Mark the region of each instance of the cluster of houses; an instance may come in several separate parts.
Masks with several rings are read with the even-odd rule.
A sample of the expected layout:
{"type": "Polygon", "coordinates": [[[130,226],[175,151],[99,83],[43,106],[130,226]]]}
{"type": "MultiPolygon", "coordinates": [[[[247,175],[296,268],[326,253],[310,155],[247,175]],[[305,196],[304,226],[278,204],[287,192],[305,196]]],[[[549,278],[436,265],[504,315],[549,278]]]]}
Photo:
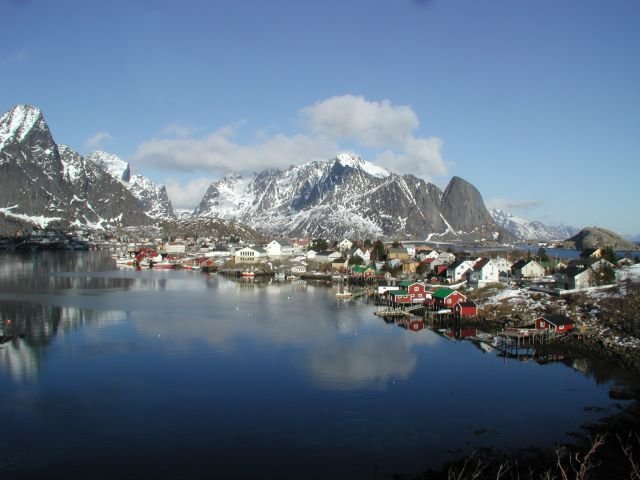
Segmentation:
{"type": "Polygon", "coordinates": [[[385,251],[386,261],[371,262],[371,249],[365,249],[346,239],[337,244],[336,250],[317,251],[279,240],[273,240],[264,247],[247,246],[235,251],[235,261],[242,263],[259,263],[268,259],[281,258],[289,258],[292,265],[296,265],[299,272],[312,262],[329,265],[332,271],[364,275],[377,275],[383,264],[401,271],[403,276],[414,278],[418,276],[428,280],[432,284],[454,284],[464,283],[475,288],[480,288],[493,283],[504,282],[532,282],[544,280],[561,289],[579,289],[595,286],[598,280],[596,274],[606,267],[614,269],[615,265],[603,258],[600,250],[595,250],[587,257],[570,260],[558,261],[550,265],[543,266],[541,262],[533,258],[522,259],[512,262],[503,256],[457,259],[453,253],[411,244],[400,246],[388,246],[385,251]],[[358,257],[361,261],[360,265],[353,265],[350,260],[354,257],[358,257]]]}
{"type": "MultiPolygon", "coordinates": [[[[597,273],[604,268],[616,268],[612,263],[603,258],[600,250],[593,251],[591,255],[584,258],[543,263],[534,258],[526,258],[512,262],[503,256],[468,258],[458,258],[451,252],[437,250],[425,245],[407,244],[385,246],[385,260],[372,261],[372,248],[365,248],[347,239],[342,240],[329,250],[313,250],[308,239],[294,240],[274,239],[260,246],[254,245],[207,246],[199,247],[188,241],[163,242],[157,250],[169,256],[199,255],[203,265],[223,267],[231,264],[245,268],[277,268],[291,275],[301,275],[312,269],[320,269],[325,272],[343,273],[381,279],[381,269],[396,271],[402,278],[418,278],[434,285],[455,285],[463,283],[470,287],[480,288],[493,283],[522,283],[543,282],[546,286],[565,290],[580,289],[595,286],[599,281],[597,273]]],[[[138,248],[135,244],[129,248],[138,248]]]]}

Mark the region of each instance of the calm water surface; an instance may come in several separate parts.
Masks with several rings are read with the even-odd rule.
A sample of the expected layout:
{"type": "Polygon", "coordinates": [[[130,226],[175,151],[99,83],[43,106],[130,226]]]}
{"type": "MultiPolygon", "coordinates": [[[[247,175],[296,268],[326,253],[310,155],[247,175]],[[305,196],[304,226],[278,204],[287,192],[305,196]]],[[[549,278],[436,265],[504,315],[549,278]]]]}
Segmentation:
{"type": "Polygon", "coordinates": [[[541,364],[505,359],[482,351],[469,341],[450,341],[427,329],[411,332],[373,316],[374,306],[361,301],[338,303],[330,286],[307,284],[263,284],[186,271],[119,271],[105,252],[52,252],[24,255],[0,254],[0,334],[23,336],[0,345],[0,478],[26,478],[50,475],[71,478],[157,477],[176,478],[381,478],[393,472],[414,473],[485,445],[498,448],[551,447],[584,424],[618,408],[608,397],[608,380],[592,376],[583,362],[541,364]]]}

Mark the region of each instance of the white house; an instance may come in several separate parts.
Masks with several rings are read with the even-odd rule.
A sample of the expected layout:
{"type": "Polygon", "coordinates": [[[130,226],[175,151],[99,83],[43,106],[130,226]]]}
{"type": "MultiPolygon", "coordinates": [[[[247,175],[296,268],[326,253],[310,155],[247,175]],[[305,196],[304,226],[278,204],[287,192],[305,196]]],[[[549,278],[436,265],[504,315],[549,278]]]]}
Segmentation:
{"type": "Polygon", "coordinates": [[[499,257],[492,259],[492,262],[501,274],[510,274],[511,272],[512,262],[511,262],[507,259],[503,257],[499,257]]]}
{"type": "Polygon", "coordinates": [[[306,252],[306,258],[309,260],[314,260],[318,252],[314,250],[310,249],[306,252]]]}
{"type": "Polygon", "coordinates": [[[235,251],[234,256],[234,261],[237,263],[256,263],[267,259],[267,253],[265,249],[260,247],[251,247],[247,246],[235,251]]]}
{"type": "Polygon", "coordinates": [[[184,242],[169,242],[164,245],[164,251],[168,254],[176,254],[185,253],[186,251],[186,246],[184,242]]]}
{"type": "Polygon", "coordinates": [[[293,255],[294,247],[289,242],[282,240],[272,240],[266,247],[267,256],[272,257],[278,257],[289,256],[293,255]]]}
{"type": "Polygon", "coordinates": [[[525,278],[523,279],[540,278],[545,275],[545,269],[539,264],[534,260],[523,260],[519,260],[519,261],[512,265],[512,270],[517,279],[525,278]]]}
{"type": "Polygon", "coordinates": [[[417,255],[421,262],[427,259],[436,259],[439,257],[439,253],[435,250],[431,249],[433,250],[431,250],[427,252],[422,251],[417,255]]]}
{"type": "Polygon", "coordinates": [[[357,256],[361,258],[365,263],[369,263],[370,261],[371,250],[362,250],[362,249],[358,247],[356,248],[352,248],[349,252],[347,256],[350,258],[357,256]]]}
{"type": "Polygon", "coordinates": [[[404,247],[409,255],[410,259],[411,258],[415,257],[416,252],[416,248],[414,244],[403,244],[404,247]]]}
{"type": "Polygon", "coordinates": [[[347,239],[343,239],[338,245],[338,250],[341,252],[345,252],[349,251],[352,247],[354,243],[347,239]]]}
{"type": "Polygon", "coordinates": [[[465,278],[467,272],[472,271],[475,261],[469,260],[460,260],[450,265],[447,269],[447,277],[453,284],[465,278]]]}
{"type": "Polygon", "coordinates": [[[307,272],[307,265],[297,264],[299,265],[292,265],[291,268],[291,274],[294,275],[299,275],[307,272]]]}
{"type": "Polygon", "coordinates": [[[468,275],[468,283],[481,288],[491,283],[495,283],[499,282],[499,275],[500,273],[497,267],[490,258],[482,258],[474,264],[473,268],[468,275]]]}
{"type": "Polygon", "coordinates": [[[456,258],[454,254],[449,252],[444,251],[439,253],[437,258],[443,263],[446,264],[451,264],[456,261],[455,260],[456,258]]]}
{"type": "Polygon", "coordinates": [[[595,272],[590,268],[583,269],[571,266],[560,272],[554,274],[554,278],[558,287],[566,289],[577,289],[595,286],[595,272]]]}

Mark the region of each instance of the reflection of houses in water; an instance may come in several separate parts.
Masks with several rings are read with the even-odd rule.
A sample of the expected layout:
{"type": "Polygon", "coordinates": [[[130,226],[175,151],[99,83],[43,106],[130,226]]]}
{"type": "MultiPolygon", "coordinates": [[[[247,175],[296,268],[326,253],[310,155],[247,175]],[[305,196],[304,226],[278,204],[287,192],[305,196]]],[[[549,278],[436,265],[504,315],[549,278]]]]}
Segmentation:
{"type": "Polygon", "coordinates": [[[20,338],[15,338],[7,342],[0,344],[0,370],[6,371],[15,381],[27,381],[35,378],[39,369],[39,362],[37,349],[30,345],[24,340],[20,338]]]}
{"type": "Polygon", "coordinates": [[[438,331],[450,339],[461,340],[469,338],[475,338],[478,333],[478,329],[474,327],[463,327],[459,324],[447,329],[442,329],[438,331]]]}
{"type": "Polygon", "coordinates": [[[126,319],[126,312],[120,311],[110,311],[88,310],[71,307],[63,307],[13,302],[0,302],[0,370],[6,370],[15,380],[25,380],[33,377],[37,374],[43,354],[51,343],[54,336],[59,336],[86,326],[101,326],[119,323],[126,319]]]}
{"type": "Polygon", "coordinates": [[[420,319],[408,319],[404,318],[396,320],[396,324],[402,328],[413,332],[417,332],[422,330],[426,328],[426,324],[424,320],[420,319]]]}

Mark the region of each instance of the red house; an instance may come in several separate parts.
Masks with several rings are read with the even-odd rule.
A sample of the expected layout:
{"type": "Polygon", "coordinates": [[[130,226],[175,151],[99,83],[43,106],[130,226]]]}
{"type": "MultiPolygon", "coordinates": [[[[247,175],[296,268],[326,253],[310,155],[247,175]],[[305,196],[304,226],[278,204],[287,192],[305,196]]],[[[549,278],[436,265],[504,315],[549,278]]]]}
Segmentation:
{"type": "Polygon", "coordinates": [[[464,300],[459,302],[454,305],[454,311],[458,316],[465,317],[472,316],[476,316],[478,312],[478,308],[476,303],[472,301],[464,300]]]}
{"type": "Polygon", "coordinates": [[[554,331],[558,333],[567,332],[575,328],[575,322],[567,317],[562,315],[547,315],[535,319],[535,326],[536,330],[550,330],[554,331]]]}
{"type": "Polygon", "coordinates": [[[400,290],[405,291],[409,296],[411,302],[416,303],[422,303],[427,299],[431,298],[431,294],[427,292],[426,287],[423,283],[417,282],[407,281],[403,281],[399,283],[400,290]]]}
{"type": "Polygon", "coordinates": [[[459,292],[448,288],[439,288],[433,292],[431,304],[435,309],[446,308],[453,309],[457,303],[466,301],[466,296],[459,292]]]}

